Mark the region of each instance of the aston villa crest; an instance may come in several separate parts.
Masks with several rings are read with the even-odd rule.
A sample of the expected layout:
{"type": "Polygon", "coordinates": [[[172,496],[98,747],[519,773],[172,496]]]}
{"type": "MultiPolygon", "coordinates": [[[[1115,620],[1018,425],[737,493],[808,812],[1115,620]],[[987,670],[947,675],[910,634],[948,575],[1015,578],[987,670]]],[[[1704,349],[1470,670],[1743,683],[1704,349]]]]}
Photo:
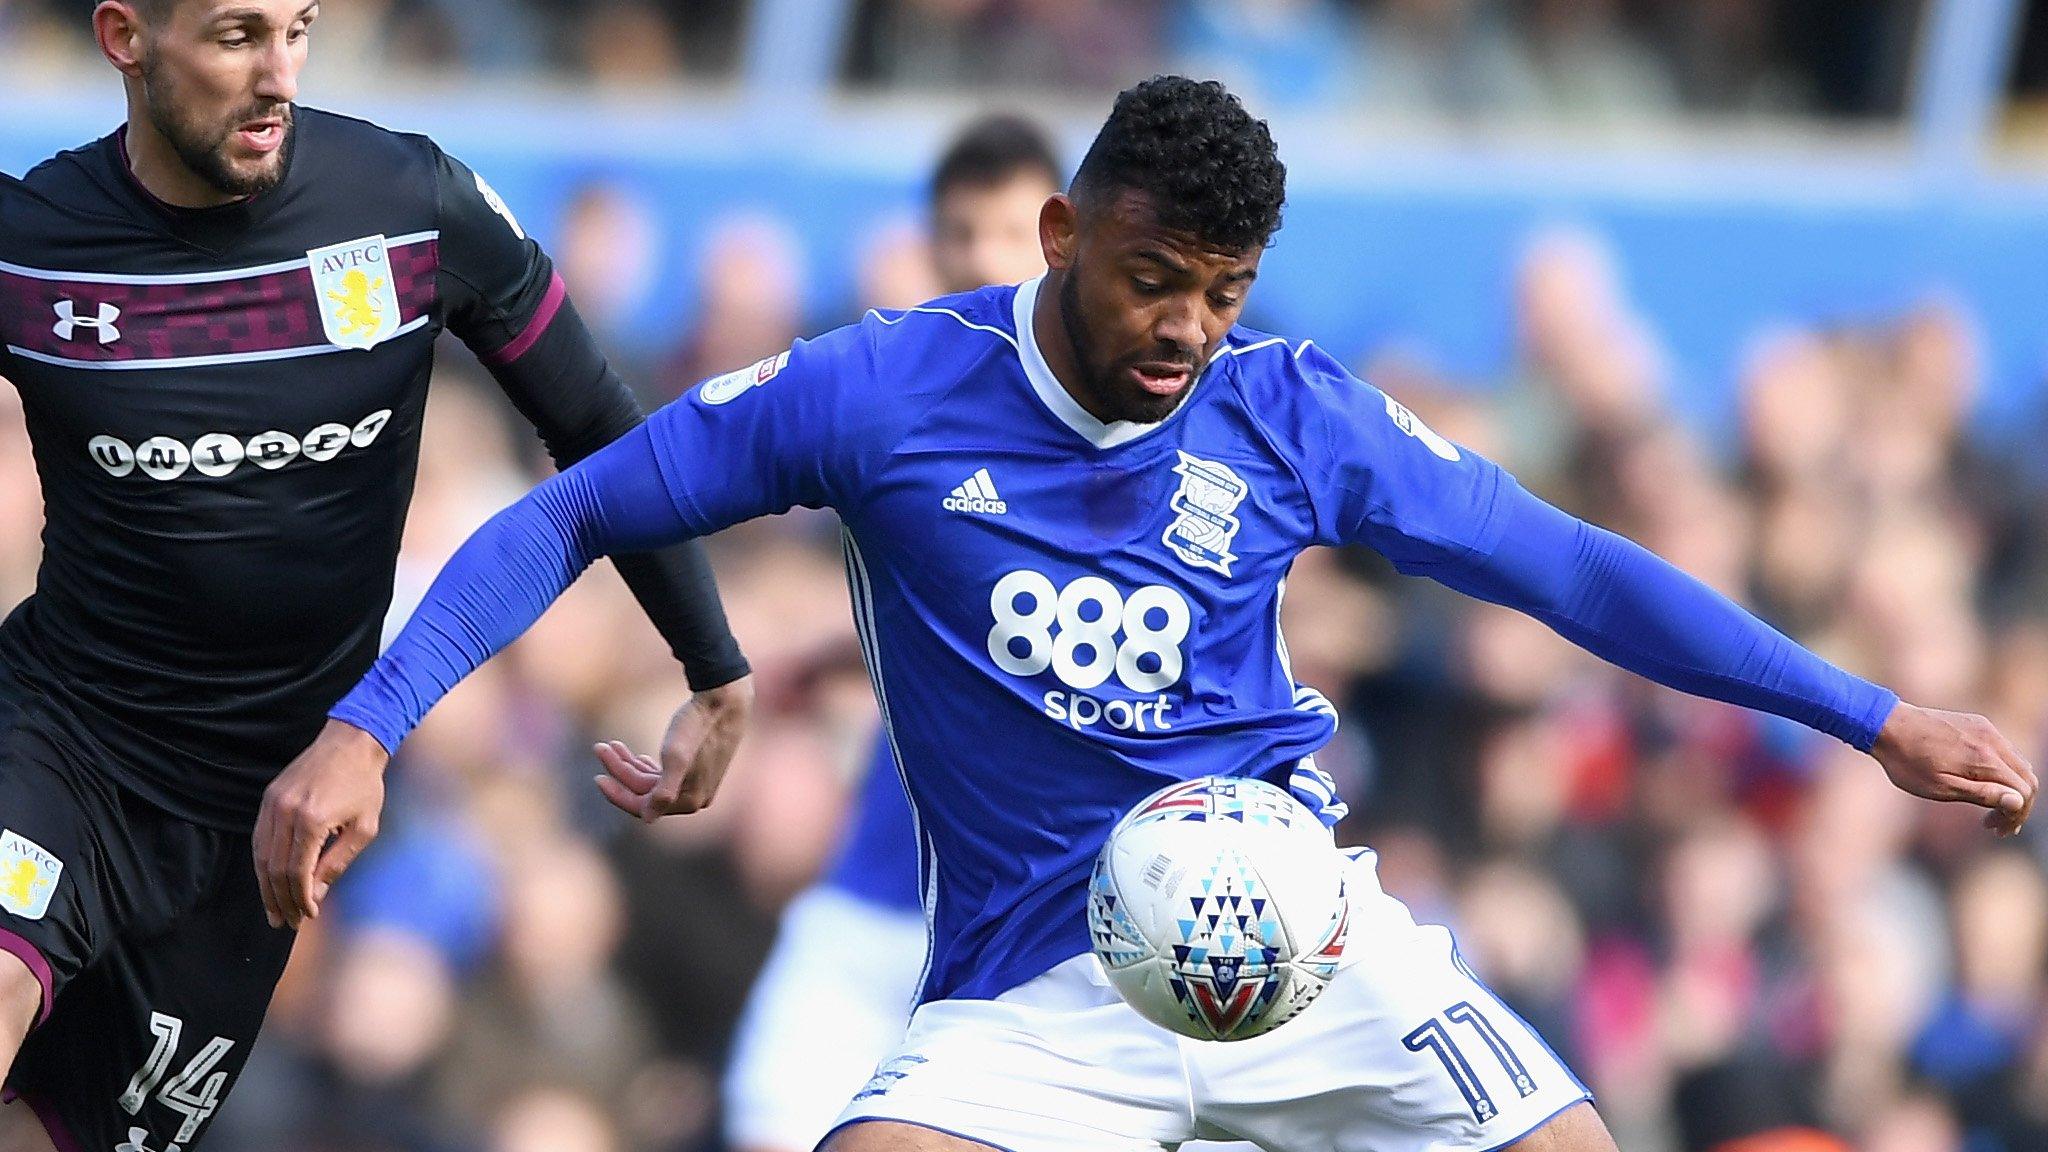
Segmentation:
{"type": "Polygon", "coordinates": [[[1234,511],[1248,493],[1248,485],[1228,466],[1178,451],[1180,463],[1173,470],[1183,479],[1169,504],[1176,516],[1163,533],[1163,541],[1180,559],[1192,566],[1210,569],[1229,577],[1235,556],[1229,549],[1241,525],[1234,511]]]}
{"type": "Polygon", "coordinates": [[[367,350],[396,334],[401,324],[398,294],[390,265],[385,237],[377,234],[307,252],[324,332],[330,342],[341,347],[367,350]]]}
{"type": "Polygon", "coordinates": [[[0,831],[0,908],[28,920],[40,920],[47,911],[64,867],[63,862],[34,842],[10,830],[0,831]]]}

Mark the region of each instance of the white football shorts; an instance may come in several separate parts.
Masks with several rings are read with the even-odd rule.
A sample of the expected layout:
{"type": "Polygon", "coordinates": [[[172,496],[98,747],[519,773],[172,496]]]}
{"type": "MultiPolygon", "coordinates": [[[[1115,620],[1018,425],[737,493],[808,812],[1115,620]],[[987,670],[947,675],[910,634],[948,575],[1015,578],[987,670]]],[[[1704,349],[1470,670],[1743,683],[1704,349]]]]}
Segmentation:
{"type": "Polygon", "coordinates": [[[1591,1094],[1539,1036],[1470,973],[1446,928],[1416,924],[1404,906],[1381,891],[1369,852],[1356,861],[1350,886],[1354,917],[1343,967],[1314,1004],[1275,1032],[1238,1042],[1209,1042],[1183,1038],[1147,1022],[1121,1000],[1092,955],[1077,956],[993,1000],[936,1001],[917,1008],[902,1042],[841,1115],[836,1129],[866,1120],[893,1120],[930,1128],[1013,1152],[1153,1152],[1195,1139],[1251,1141],[1270,1152],[1483,1152],[1517,1141],[1591,1094]]]}
{"type": "Polygon", "coordinates": [[[926,955],[928,934],[922,912],[901,912],[820,885],[798,896],[784,911],[777,940],[751,992],[740,1021],[723,1088],[727,1144],[736,1149],[777,1149],[808,1152],[830,1128],[848,1101],[903,1038],[926,955]]]}

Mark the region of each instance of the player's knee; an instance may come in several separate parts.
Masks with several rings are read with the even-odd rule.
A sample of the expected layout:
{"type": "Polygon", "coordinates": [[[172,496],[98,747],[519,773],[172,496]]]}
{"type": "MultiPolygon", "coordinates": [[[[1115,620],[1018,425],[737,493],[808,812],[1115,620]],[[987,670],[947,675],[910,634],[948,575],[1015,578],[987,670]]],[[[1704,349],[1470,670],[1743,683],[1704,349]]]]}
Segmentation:
{"type": "Polygon", "coordinates": [[[1583,1101],[1567,1109],[1502,1152],[1617,1152],[1617,1146],[1591,1102],[1583,1101]]]}
{"type": "Polygon", "coordinates": [[[37,1115],[27,1104],[18,1099],[0,1107],[0,1152],[55,1152],[54,1143],[37,1115]]]}
{"type": "Polygon", "coordinates": [[[881,1121],[868,1121],[853,1124],[834,1133],[822,1147],[819,1152],[989,1152],[990,1146],[916,1125],[881,1121]]]}

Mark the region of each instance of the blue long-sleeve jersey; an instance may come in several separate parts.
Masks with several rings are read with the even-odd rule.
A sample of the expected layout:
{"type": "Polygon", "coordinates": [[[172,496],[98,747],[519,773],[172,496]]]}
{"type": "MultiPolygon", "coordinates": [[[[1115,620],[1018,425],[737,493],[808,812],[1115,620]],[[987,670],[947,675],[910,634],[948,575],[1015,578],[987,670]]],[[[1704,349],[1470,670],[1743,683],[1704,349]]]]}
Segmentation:
{"type": "Polygon", "coordinates": [[[1137,800],[1172,780],[1207,774],[1253,774],[1285,785],[1335,728],[1327,706],[1296,693],[1278,620],[1286,573],[1296,554],[1312,544],[1366,544],[1410,572],[1531,613],[1599,655],[1676,688],[1786,715],[1867,749],[1897,698],[1824,662],[1735,605],[1635,545],[1541,503],[1495,465],[1448,442],[1311,344],[1234,329],[1179,408],[1158,425],[1102,424],[1079,407],[1051,374],[1031,330],[1037,283],[954,296],[908,312],[875,314],[746,370],[707,381],[591,460],[543,484],[464,545],[397,642],[333,713],[394,747],[449,686],[519,634],[597,554],[670,542],[804,504],[840,512],[854,614],[915,819],[923,898],[933,939],[924,998],[991,997],[1089,948],[1083,897],[1090,863],[1113,823],[1137,800]]]}

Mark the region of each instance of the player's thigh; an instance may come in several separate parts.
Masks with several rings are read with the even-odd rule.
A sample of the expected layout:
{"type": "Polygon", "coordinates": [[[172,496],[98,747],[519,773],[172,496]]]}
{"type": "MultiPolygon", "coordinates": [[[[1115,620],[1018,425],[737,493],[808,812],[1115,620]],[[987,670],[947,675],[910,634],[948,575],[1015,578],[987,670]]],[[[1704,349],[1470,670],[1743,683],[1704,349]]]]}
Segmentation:
{"type": "Polygon", "coordinates": [[[28,1103],[19,1098],[0,1104],[0,1152],[58,1152],[43,1122],[28,1103]]]}
{"type": "MultiPolygon", "coordinates": [[[[859,1123],[839,1130],[821,1146],[818,1152],[983,1152],[996,1146],[917,1125],[885,1121],[859,1123]]],[[[1255,1145],[1244,1143],[1189,1142],[1180,1146],[1186,1152],[1259,1152],[1255,1145]]]]}
{"type": "MultiPolygon", "coordinates": [[[[20,953],[0,951],[0,1077],[4,1077],[21,1045],[41,1014],[41,1008],[46,998],[45,983],[20,953]]],[[[4,1138],[0,1138],[0,1152],[4,1152],[4,1138]]]]}
{"type": "Polygon", "coordinates": [[[1201,1045],[1195,1055],[1198,1112],[1205,1123],[1278,1152],[1316,1148],[1371,1148],[1378,1152],[1414,1152],[1421,1149],[1497,1149],[1529,1136],[1589,1096],[1582,1084],[1532,1029],[1476,979],[1457,955],[1449,933],[1436,925],[1416,927],[1390,913],[1353,926],[1349,947],[1359,954],[1302,1015],[1266,1036],[1229,1044],[1201,1045]]]}
{"type": "Polygon", "coordinates": [[[891,1121],[867,1121],[840,1128],[820,1146],[819,1152],[986,1152],[995,1146],[917,1124],[891,1121]]]}
{"type": "Polygon", "coordinates": [[[1502,1152],[1619,1152],[1614,1139],[1590,1101],[1584,1101],[1570,1107],[1502,1152]]]}
{"type": "Polygon", "coordinates": [[[7,1014],[0,1027],[7,1051],[0,1052],[0,1073],[8,1070],[26,1024],[41,1025],[67,986],[96,956],[134,907],[151,901],[149,893],[127,894],[107,881],[111,860],[133,849],[108,787],[92,777],[73,753],[38,722],[35,706],[10,693],[8,682],[0,678],[0,950],[9,956],[0,966],[0,1002],[7,1014]]]}
{"type": "Polygon", "coordinates": [[[56,1010],[25,1046],[17,1080],[22,1091],[76,1148],[163,1152],[171,1145],[192,1149],[235,1084],[260,1029],[272,992],[289,956],[293,933],[267,925],[242,835],[198,830],[212,845],[205,887],[167,927],[123,935],[60,996],[56,1010]]]}

